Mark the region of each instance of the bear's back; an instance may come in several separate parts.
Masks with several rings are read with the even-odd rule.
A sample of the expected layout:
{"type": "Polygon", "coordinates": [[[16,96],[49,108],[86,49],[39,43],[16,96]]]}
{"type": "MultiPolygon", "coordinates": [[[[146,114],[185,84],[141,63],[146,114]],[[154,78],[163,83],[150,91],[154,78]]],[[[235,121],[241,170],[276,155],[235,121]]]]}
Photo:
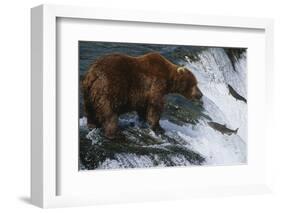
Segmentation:
{"type": "Polygon", "coordinates": [[[107,55],[97,60],[93,67],[92,72],[94,72],[102,81],[106,81],[112,86],[117,88],[115,89],[128,89],[128,84],[136,78],[135,74],[135,70],[134,66],[135,60],[134,58],[126,55],[120,54],[110,54],[112,55],[107,55]]]}
{"type": "Polygon", "coordinates": [[[152,77],[164,78],[168,76],[173,68],[177,67],[158,53],[157,52],[153,52],[147,54],[135,57],[130,56],[123,54],[119,54],[117,53],[104,56],[96,61],[92,66],[89,71],[95,72],[97,76],[98,75],[104,75],[110,78],[119,78],[119,77],[124,79],[131,80],[139,74],[141,74],[152,77]]]}
{"type": "Polygon", "coordinates": [[[91,66],[85,76],[83,83],[84,94],[88,94],[91,98],[96,106],[100,106],[104,105],[104,101],[109,101],[112,109],[119,113],[132,109],[137,109],[145,106],[148,101],[153,95],[153,91],[164,91],[168,86],[169,75],[175,68],[176,65],[173,64],[158,53],[150,53],[145,55],[134,57],[122,54],[113,54],[104,56],[99,59],[93,64],[91,66]],[[151,86],[157,82],[163,89],[159,88],[155,90],[155,85],[151,86]]]}

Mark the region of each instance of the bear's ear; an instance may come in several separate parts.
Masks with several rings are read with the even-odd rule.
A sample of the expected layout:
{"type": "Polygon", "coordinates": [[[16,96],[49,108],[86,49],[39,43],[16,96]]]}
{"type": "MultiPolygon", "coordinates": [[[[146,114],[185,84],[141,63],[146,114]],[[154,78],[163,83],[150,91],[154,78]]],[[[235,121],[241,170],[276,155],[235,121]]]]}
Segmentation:
{"type": "Polygon", "coordinates": [[[185,72],[187,70],[183,67],[178,67],[177,70],[177,72],[181,74],[185,72]]]}

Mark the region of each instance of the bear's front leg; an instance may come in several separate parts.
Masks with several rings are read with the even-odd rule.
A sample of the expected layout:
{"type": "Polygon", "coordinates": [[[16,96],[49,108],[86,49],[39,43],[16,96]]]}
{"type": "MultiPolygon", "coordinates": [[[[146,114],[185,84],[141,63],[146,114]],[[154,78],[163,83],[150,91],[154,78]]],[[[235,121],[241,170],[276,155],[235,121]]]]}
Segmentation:
{"type": "Polygon", "coordinates": [[[150,126],[155,133],[158,134],[164,133],[164,129],[161,127],[159,123],[162,111],[163,111],[164,106],[164,102],[163,98],[164,96],[167,92],[167,82],[164,80],[158,79],[154,79],[150,89],[150,93],[148,98],[147,113],[147,121],[150,126]]]}
{"type": "Polygon", "coordinates": [[[165,132],[163,128],[161,127],[159,123],[161,115],[163,108],[163,106],[162,105],[158,103],[159,104],[152,104],[148,106],[147,113],[147,121],[153,131],[157,134],[161,134],[165,132]]]}

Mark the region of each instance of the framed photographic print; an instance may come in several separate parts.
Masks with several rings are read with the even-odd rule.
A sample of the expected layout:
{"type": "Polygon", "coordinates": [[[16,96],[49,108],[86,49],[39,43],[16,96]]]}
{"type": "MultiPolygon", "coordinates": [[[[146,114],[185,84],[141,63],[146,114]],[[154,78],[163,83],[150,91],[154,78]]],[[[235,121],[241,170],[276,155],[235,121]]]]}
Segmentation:
{"type": "Polygon", "coordinates": [[[270,113],[272,105],[272,98],[270,91],[273,74],[272,59],[273,49],[272,33],[273,27],[272,20],[266,19],[205,16],[193,16],[186,14],[167,14],[159,12],[135,11],[110,11],[98,8],[90,8],[44,5],[32,9],[32,127],[31,198],[33,204],[43,207],[85,205],[102,203],[135,202],[146,200],[161,200],[203,196],[262,193],[270,191],[270,168],[267,151],[270,144],[270,113]]]}

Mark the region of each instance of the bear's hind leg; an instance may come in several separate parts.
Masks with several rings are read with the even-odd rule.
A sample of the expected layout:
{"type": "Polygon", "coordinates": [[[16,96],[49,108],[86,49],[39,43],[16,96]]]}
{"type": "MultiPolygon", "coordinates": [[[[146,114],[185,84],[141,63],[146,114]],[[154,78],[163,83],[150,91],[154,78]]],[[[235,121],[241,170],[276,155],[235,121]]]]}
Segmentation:
{"type": "Polygon", "coordinates": [[[87,102],[87,106],[85,103],[85,112],[87,119],[87,126],[90,128],[99,128],[101,126],[96,117],[96,113],[92,106],[88,103],[87,102]]]}
{"type": "Polygon", "coordinates": [[[104,122],[103,123],[103,127],[104,133],[107,138],[111,139],[115,138],[115,137],[118,132],[118,118],[117,114],[111,114],[106,117],[104,122]]]}
{"type": "Polygon", "coordinates": [[[98,128],[99,126],[97,121],[95,120],[97,119],[94,119],[90,116],[88,116],[87,119],[87,126],[90,128],[98,128]]]}
{"type": "Polygon", "coordinates": [[[97,114],[99,122],[102,124],[102,128],[104,132],[104,134],[107,138],[111,139],[115,138],[116,135],[118,131],[118,114],[114,112],[113,111],[111,107],[110,101],[106,100],[104,100],[99,103],[103,103],[97,108],[97,114]]]}
{"type": "Polygon", "coordinates": [[[89,97],[89,92],[85,89],[83,90],[84,106],[85,115],[87,118],[87,126],[90,128],[99,128],[101,126],[97,119],[95,110],[94,109],[94,105],[92,101],[90,95],[89,97]]]}

